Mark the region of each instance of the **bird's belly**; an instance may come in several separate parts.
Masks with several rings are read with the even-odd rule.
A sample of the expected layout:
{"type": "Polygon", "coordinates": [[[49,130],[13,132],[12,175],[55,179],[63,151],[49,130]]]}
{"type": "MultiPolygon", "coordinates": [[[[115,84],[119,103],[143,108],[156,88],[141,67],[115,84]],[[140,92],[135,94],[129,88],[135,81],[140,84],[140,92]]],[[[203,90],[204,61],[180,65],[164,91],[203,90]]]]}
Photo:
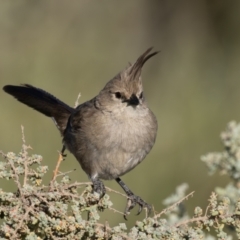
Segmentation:
{"type": "Polygon", "coordinates": [[[74,134],[70,137],[65,136],[64,139],[66,147],[73,153],[83,169],[88,175],[90,177],[96,176],[106,180],[114,179],[130,171],[140,163],[150,151],[155,141],[156,135],[156,127],[153,129],[154,124],[149,123],[141,124],[135,120],[134,125],[129,125],[126,123],[117,125],[110,131],[109,127],[112,123],[107,123],[106,128],[102,128],[98,134],[86,135],[91,133],[87,132],[78,133],[78,135],[74,134]]]}
{"type": "Polygon", "coordinates": [[[109,136],[106,135],[102,140],[100,146],[95,148],[94,151],[90,152],[94,167],[94,171],[99,177],[99,178],[108,180],[116,178],[123,175],[131,170],[135,167],[144,159],[151,149],[153,145],[155,140],[155,136],[153,136],[149,133],[149,129],[145,128],[137,129],[127,127],[129,128],[124,129],[121,125],[118,129],[117,125],[115,132],[109,136]]]}
{"type": "Polygon", "coordinates": [[[121,153],[120,154],[118,149],[110,151],[106,154],[101,154],[97,161],[96,165],[97,171],[99,178],[107,180],[114,179],[118,177],[123,175],[131,170],[141,162],[145,157],[147,153],[145,150],[140,150],[134,153],[125,153],[127,152],[121,153]]]}

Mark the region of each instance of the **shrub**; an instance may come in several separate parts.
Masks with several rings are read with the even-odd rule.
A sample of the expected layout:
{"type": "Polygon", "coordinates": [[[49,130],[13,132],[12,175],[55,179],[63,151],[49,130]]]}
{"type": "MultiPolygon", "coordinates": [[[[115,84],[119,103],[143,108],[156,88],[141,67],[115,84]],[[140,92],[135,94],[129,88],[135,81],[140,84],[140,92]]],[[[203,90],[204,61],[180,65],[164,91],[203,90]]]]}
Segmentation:
{"type": "MultiPolygon", "coordinates": [[[[192,196],[193,192],[185,196],[188,185],[184,183],[177,188],[175,193],[163,202],[168,207],[161,212],[136,223],[131,229],[127,229],[125,223],[119,223],[115,228],[100,223],[99,211],[109,209],[117,213],[123,213],[113,208],[108,193],[99,201],[99,196],[92,192],[91,183],[79,182],[72,183],[69,176],[72,172],[59,173],[59,168],[62,158],[60,154],[52,179],[46,187],[43,183],[43,179],[49,167],[42,165],[42,156],[34,154],[30,156],[28,152],[30,148],[26,144],[23,132],[22,135],[23,145],[19,154],[10,152],[6,154],[1,152],[3,159],[0,163],[0,178],[13,181],[18,191],[7,192],[0,188],[0,215],[2,222],[0,229],[0,239],[25,239],[29,240],[46,239],[166,239],[232,239],[231,234],[236,235],[240,239],[240,144],[240,124],[230,122],[225,131],[220,135],[225,149],[220,153],[211,153],[202,157],[202,161],[206,163],[211,173],[219,171],[230,176],[231,182],[224,188],[216,188],[209,198],[209,203],[206,209],[196,207],[191,217],[183,209],[183,201],[192,196]],[[87,218],[83,218],[83,213],[87,213],[87,218]],[[229,233],[229,229],[234,230],[229,233]]],[[[107,188],[108,192],[114,190],[107,188]]]]}

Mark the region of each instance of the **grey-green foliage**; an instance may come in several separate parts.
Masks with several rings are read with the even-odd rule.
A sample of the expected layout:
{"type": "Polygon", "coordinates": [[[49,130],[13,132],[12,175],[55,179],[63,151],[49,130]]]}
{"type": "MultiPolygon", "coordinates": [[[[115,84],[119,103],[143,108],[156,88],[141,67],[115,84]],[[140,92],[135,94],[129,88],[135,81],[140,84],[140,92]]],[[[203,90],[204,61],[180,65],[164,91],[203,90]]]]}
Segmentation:
{"type": "Polygon", "coordinates": [[[221,139],[223,143],[225,150],[219,153],[211,153],[206,155],[201,158],[207,165],[211,174],[216,173],[214,172],[219,171],[223,174],[226,174],[230,176],[231,180],[225,188],[216,187],[215,192],[221,197],[227,196],[230,200],[232,205],[236,204],[240,197],[240,125],[233,121],[228,124],[227,128],[221,135],[221,139]]]}
{"type": "Polygon", "coordinates": [[[28,155],[29,148],[25,143],[24,135],[21,153],[17,154],[11,152],[6,154],[2,153],[3,159],[0,163],[0,178],[10,180],[15,183],[17,190],[9,193],[0,188],[0,216],[3,221],[0,227],[0,239],[26,239],[30,240],[51,239],[172,239],[176,240],[181,239],[226,239],[230,240],[234,236],[240,237],[240,194],[239,190],[240,162],[240,125],[232,121],[221,136],[225,149],[222,153],[211,153],[201,158],[213,173],[218,170],[229,175],[233,179],[225,189],[218,188],[209,196],[209,204],[205,210],[197,206],[192,214],[187,214],[182,202],[194,194],[185,195],[189,185],[185,184],[180,185],[172,195],[163,202],[168,207],[159,213],[155,212],[153,217],[149,217],[138,221],[131,229],[127,229],[125,223],[121,223],[113,227],[99,223],[100,216],[98,212],[107,209],[111,209],[113,215],[120,212],[112,208],[112,204],[107,193],[100,201],[98,194],[92,193],[91,183],[70,182],[69,173],[58,173],[58,165],[52,179],[47,186],[43,185],[43,178],[48,170],[48,166],[43,166],[41,155],[28,155]],[[229,235],[228,226],[232,229],[229,235]],[[83,214],[87,212],[87,217],[83,214]]]}

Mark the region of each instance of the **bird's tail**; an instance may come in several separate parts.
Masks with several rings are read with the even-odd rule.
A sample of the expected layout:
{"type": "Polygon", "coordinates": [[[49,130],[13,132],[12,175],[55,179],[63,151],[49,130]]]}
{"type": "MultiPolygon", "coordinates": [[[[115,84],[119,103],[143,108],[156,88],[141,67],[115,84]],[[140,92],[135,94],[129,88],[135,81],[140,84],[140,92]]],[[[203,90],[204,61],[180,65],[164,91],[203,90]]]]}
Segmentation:
{"type": "Polygon", "coordinates": [[[4,86],[3,90],[14,97],[19,101],[38,111],[47,116],[52,118],[57,126],[61,133],[62,134],[66,127],[68,119],[71,114],[74,110],[75,109],[71,107],[61,101],[52,95],[45,91],[27,84],[25,84],[21,86],[16,86],[8,85],[4,86]]]}

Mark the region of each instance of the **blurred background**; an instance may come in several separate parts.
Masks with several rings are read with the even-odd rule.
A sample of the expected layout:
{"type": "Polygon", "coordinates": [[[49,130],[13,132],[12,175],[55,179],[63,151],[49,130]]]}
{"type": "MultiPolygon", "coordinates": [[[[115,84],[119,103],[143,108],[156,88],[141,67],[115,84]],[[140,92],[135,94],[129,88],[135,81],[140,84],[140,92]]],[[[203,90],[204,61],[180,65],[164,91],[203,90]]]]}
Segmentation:
{"type": "MultiPolygon", "coordinates": [[[[146,98],[150,107],[157,117],[159,124],[157,141],[152,151],[140,165],[122,178],[133,192],[154,205],[156,212],[163,209],[162,200],[175,191],[176,186],[184,182],[189,183],[189,191],[195,191],[194,197],[184,203],[191,212],[195,206],[206,206],[209,195],[216,185],[224,187],[228,179],[217,175],[209,177],[206,166],[200,160],[200,156],[212,151],[221,151],[222,147],[219,136],[230,120],[240,121],[240,80],[240,1],[236,0],[229,1],[217,0],[206,1],[202,0],[164,0],[112,1],[108,0],[98,1],[20,1],[0,1],[0,78],[1,88],[7,84],[15,84],[28,83],[48,91],[73,107],[78,94],[81,93],[80,103],[88,100],[98,94],[105,84],[109,80],[125,67],[129,61],[133,61],[148,48],[152,46],[161,52],[147,63],[143,70],[143,81],[146,98]]],[[[50,119],[17,102],[3,91],[0,93],[1,131],[0,149],[6,152],[11,151],[18,152],[21,148],[21,123],[25,128],[26,141],[33,147],[32,153],[42,154],[44,163],[50,166],[49,179],[58,157],[57,151],[61,149],[61,139],[58,131],[50,119]]],[[[73,181],[89,181],[72,155],[68,154],[67,158],[61,166],[62,172],[77,168],[71,175],[73,181]]],[[[102,215],[102,221],[108,221],[111,226],[124,221],[121,215],[108,211],[102,215]]],[[[111,192],[111,199],[118,210],[123,211],[127,200],[111,192]]],[[[134,209],[127,223],[131,227],[136,220],[142,219],[144,215],[134,216],[138,209],[134,209]]],[[[106,185],[118,191],[122,191],[116,182],[110,180],[106,185]]],[[[10,189],[10,185],[4,183],[4,187],[10,189]]]]}

